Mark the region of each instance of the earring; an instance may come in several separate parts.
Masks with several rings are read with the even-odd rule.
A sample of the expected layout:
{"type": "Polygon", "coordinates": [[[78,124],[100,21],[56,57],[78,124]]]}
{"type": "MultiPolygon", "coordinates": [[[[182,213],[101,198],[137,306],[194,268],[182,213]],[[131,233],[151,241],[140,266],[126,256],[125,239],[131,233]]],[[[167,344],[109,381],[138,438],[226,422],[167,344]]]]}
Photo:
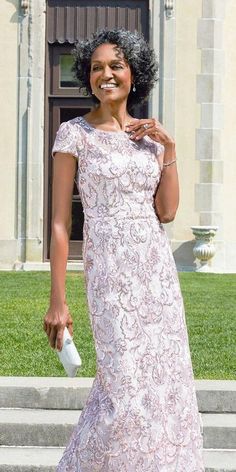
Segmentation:
{"type": "Polygon", "coordinates": [[[132,91],[135,92],[136,92],[136,87],[134,83],[133,86],[132,91]]]}

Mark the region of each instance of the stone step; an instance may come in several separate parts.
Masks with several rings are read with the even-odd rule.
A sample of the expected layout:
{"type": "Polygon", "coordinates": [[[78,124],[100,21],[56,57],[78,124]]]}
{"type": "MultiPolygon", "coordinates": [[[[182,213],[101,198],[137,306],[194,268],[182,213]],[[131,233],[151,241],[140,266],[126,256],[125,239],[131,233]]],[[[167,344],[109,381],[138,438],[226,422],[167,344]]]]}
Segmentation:
{"type": "Polygon", "coordinates": [[[220,448],[225,449],[236,449],[236,414],[225,413],[223,414],[218,413],[218,414],[207,413],[202,415],[203,426],[204,448],[212,448],[216,449],[220,448]]]}
{"type": "Polygon", "coordinates": [[[226,412],[229,413],[236,413],[236,380],[195,380],[196,389],[199,411],[205,413],[203,412],[222,413],[226,412]]]}
{"type": "MultiPolygon", "coordinates": [[[[54,446],[61,447],[65,446],[74,427],[77,423],[81,412],[76,410],[48,410],[12,409],[0,409],[0,445],[13,446],[54,446]]],[[[236,449],[236,414],[214,414],[208,413],[202,415],[203,427],[204,447],[209,448],[236,449]]]]}
{"type": "MultiPolygon", "coordinates": [[[[78,410],[83,408],[87,397],[93,382],[93,378],[35,377],[0,377],[0,407],[17,408],[62,409],[67,409],[78,410]]],[[[226,380],[195,380],[199,411],[201,412],[224,413],[222,412],[236,413],[236,381],[226,380]]]]}
{"type": "Polygon", "coordinates": [[[0,377],[0,408],[4,407],[11,408],[23,408],[56,409],[67,409],[78,410],[83,408],[94,379],[92,378],[78,378],[50,377],[0,377]]]}
{"type": "MultiPolygon", "coordinates": [[[[55,468],[59,461],[63,453],[63,448],[27,447],[2,447],[0,449],[0,472],[55,472],[55,468]]],[[[204,450],[205,472],[236,472],[236,450],[209,450],[204,450]]]]}
{"type": "Polygon", "coordinates": [[[55,472],[56,465],[57,465],[63,453],[64,448],[48,447],[10,447],[0,446],[0,472],[55,472]]]}
{"type": "Polygon", "coordinates": [[[81,411],[73,410],[46,410],[16,409],[0,409],[0,445],[15,446],[52,446],[61,447],[65,446],[75,425],[77,424],[81,411]]]}
{"type": "Polygon", "coordinates": [[[205,472],[236,472],[236,450],[208,449],[204,449],[204,456],[205,472]]]}

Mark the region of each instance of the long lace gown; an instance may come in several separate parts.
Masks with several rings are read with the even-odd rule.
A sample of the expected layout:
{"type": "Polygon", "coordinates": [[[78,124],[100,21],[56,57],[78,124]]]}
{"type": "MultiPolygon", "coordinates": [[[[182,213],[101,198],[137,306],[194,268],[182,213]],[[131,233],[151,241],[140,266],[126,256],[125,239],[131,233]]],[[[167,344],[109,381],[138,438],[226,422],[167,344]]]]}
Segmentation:
{"type": "Polygon", "coordinates": [[[176,268],[165,231],[154,210],[153,199],[161,174],[160,156],[164,148],[147,137],[138,142],[133,142],[125,132],[107,132],[93,128],[84,118],[79,117],[60,125],[52,151],[69,152],[78,158],[78,168],[77,181],[84,212],[84,237],[83,254],[88,305],[97,356],[97,373],[85,407],[57,468],[57,472],[200,472],[204,471],[202,456],[202,439],[184,311],[176,268]]]}

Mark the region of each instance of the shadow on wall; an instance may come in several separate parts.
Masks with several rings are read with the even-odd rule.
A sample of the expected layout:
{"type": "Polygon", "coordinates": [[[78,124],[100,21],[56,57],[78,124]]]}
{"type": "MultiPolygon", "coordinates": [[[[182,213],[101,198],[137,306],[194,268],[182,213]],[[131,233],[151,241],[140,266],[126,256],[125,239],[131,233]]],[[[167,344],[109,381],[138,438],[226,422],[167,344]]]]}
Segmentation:
{"type": "Polygon", "coordinates": [[[10,3],[14,6],[16,10],[13,14],[10,20],[11,23],[18,23],[19,21],[20,2],[19,0],[4,0],[9,3],[10,3]]]}
{"type": "Polygon", "coordinates": [[[178,246],[178,248],[173,251],[173,254],[178,270],[187,271],[195,271],[197,266],[195,260],[195,258],[193,254],[193,247],[195,243],[195,240],[191,240],[183,243],[178,246]]]}

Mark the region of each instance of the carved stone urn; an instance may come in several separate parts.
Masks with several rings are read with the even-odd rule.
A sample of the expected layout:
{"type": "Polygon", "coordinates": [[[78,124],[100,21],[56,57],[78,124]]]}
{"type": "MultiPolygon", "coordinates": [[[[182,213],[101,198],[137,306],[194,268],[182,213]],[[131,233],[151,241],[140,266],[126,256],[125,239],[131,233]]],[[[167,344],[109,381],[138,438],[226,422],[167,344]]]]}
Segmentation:
{"type": "Polygon", "coordinates": [[[218,226],[192,226],[191,228],[193,233],[195,237],[195,244],[193,248],[193,253],[195,258],[199,260],[199,264],[196,270],[198,272],[212,272],[212,268],[209,263],[215,254],[216,248],[213,243],[213,239],[218,229],[218,226]]]}

